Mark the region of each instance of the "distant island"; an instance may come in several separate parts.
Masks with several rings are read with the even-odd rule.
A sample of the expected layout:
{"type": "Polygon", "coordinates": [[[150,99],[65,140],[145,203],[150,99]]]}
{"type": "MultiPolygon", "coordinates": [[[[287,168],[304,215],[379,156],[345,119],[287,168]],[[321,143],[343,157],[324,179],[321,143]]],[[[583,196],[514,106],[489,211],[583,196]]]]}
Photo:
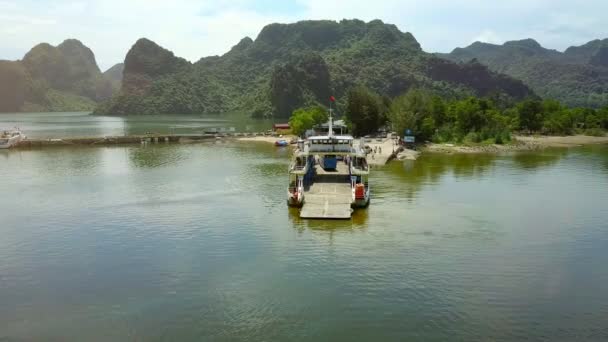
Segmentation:
{"type": "Polygon", "coordinates": [[[53,111],[87,111],[95,109],[98,103],[110,99],[113,94],[119,90],[122,76],[122,70],[120,66],[116,66],[102,74],[96,62],[93,52],[79,41],[74,39],[69,39],[55,47],[46,43],[39,44],[34,47],[19,61],[0,61],[0,112],[30,112],[53,111]],[[119,74],[115,71],[120,68],[119,74]]]}

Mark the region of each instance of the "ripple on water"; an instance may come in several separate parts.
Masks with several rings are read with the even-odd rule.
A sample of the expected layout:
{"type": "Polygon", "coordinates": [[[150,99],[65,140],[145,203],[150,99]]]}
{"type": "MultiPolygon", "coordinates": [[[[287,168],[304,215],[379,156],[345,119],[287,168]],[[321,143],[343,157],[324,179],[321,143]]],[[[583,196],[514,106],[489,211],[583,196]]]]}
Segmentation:
{"type": "Polygon", "coordinates": [[[413,163],[394,163],[375,169],[371,177],[373,198],[370,208],[355,212],[351,221],[301,221],[296,210],[285,208],[286,156],[272,146],[227,143],[116,148],[32,150],[9,156],[0,176],[6,176],[5,192],[21,194],[11,200],[1,197],[0,273],[0,322],[4,328],[0,337],[27,339],[94,340],[102,336],[112,340],[133,339],[215,340],[220,339],[278,340],[311,339],[330,340],[444,340],[601,339],[607,335],[604,319],[608,313],[608,276],[605,247],[608,243],[607,172],[605,151],[544,152],[540,155],[464,156],[425,155],[413,163]],[[24,172],[6,172],[13,167],[24,172]]]}

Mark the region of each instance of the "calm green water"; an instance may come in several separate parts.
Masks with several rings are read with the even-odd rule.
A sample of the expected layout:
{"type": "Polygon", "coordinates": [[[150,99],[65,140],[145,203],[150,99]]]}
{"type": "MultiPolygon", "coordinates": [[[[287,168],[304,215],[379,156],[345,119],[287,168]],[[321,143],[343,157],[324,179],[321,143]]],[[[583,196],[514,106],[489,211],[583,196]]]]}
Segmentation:
{"type": "Polygon", "coordinates": [[[499,156],[481,155],[426,155],[414,162],[397,162],[372,171],[373,200],[369,209],[357,212],[352,221],[303,221],[284,204],[288,151],[263,144],[231,143],[202,144],[0,151],[0,337],[0,341],[121,341],[322,340],[347,341],[604,340],[608,339],[608,147],[598,147],[499,156]]]}
{"type": "Polygon", "coordinates": [[[191,115],[147,115],[122,117],[108,116],[97,116],[91,115],[87,112],[77,112],[59,113],[0,113],[0,130],[18,127],[30,138],[55,138],[136,135],[150,132],[164,134],[201,134],[208,130],[215,129],[219,130],[224,129],[229,130],[232,126],[238,132],[263,132],[273,127],[270,121],[246,119],[236,114],[227,118],[195,116],[191,115]]]}

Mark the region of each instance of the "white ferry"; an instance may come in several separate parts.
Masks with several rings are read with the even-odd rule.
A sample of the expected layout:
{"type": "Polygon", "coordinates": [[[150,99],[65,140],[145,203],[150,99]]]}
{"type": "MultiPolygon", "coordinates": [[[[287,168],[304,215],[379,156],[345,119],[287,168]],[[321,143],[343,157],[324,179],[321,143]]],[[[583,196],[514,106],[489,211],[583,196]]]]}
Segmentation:
{"type": "Polygon", "coordinates": [[[18,129],[13,129],[15,130],[10,130],[4,131],[0,133],[0,149],[6,149],[16,145],[21,141],[26,139],[26,136],[18,129]]]}
{"type": "Polygon", "coordinates": [[[365,151],[361,148],[362,144],[349,135],[333,135],[331,109],[330,108],[329,127],[327,135],[309,137],[306,141],[300,139],[289,169],[288,205],[302,208],[300,216],[306,218],[350,218],[351,208],[366,207],[370,201],[370,192],[368,180],[369,172],[365,151]]]}

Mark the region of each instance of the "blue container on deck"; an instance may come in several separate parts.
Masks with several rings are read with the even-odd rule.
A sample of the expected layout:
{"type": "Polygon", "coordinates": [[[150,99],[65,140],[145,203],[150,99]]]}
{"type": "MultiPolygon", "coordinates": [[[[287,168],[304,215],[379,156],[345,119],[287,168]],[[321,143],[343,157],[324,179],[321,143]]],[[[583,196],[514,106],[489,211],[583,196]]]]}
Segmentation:
{"type": "Polygon", "coordinates": [[[327,155],[323,157],[323,163],[322,167],[327,170],[335,170],[337,167],[337,160],[336,156],[331,155],[327,155]]]}

